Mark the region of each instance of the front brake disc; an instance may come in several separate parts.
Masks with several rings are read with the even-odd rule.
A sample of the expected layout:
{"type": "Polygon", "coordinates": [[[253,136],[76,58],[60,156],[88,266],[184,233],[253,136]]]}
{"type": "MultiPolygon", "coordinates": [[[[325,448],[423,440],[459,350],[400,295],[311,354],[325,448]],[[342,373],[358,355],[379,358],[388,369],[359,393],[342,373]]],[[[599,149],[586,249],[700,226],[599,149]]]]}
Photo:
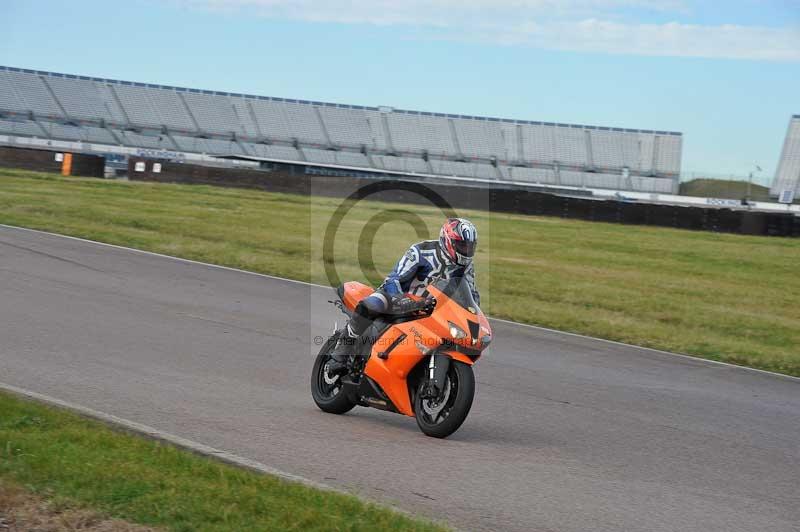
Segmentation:
{"type": "Polygon", "coordinates": [[[440,398],[435,403],[430,399],[425,399],[422,403],[423,409],[433,420],[437,419],[439,414],[445,407],[449,398],[451,388],[450,383],[450,378],[448,377],[445,384],[445,387],[440,398]]]}

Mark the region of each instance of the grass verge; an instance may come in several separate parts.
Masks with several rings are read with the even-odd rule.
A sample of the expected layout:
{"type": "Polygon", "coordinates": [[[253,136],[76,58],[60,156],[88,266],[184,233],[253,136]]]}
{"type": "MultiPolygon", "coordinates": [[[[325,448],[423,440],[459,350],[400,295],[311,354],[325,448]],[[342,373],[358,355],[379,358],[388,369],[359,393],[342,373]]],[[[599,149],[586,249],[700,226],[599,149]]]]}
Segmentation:
{"type": "Polygon", "coordinates": [[[347,531],[398,530],[433,531],[445,529],[339,493],[322,491],[233,467],[154,441],[116,431],[98,422],[0,392],[0,482],[11,482],[64,507],[84,507],[130,522],[172,531],[253,530],[334,530],[347,531]]]}
{"type": "MultiPolygon", "coordinates": [[[[482,240],[476,260],[484,310],[497,317],[800,376],[800,278],[797,274],[800,239],[756,237],[473,211],[463,211],[477,223],[482,240]]],[[[0,222],[51,231],[299,280],[326,283],[319,249],[326,224],[341,200],[204,186],[115,182],[0,169],[0,222]]],[[[414,212],[432,229],[441,224],[441,214],[433,208],[363,201],[357,204],[343,221],[336,239],[336,266],[343,279],[365,280],[358,261],[358,239],[365,225],[387,210],[414,212]]],[[[379,227],[372,252],[377,271],[385,273],[417,236],[407,223],[391,222],[379,227]]]]}
{"type": "Polygon", "coordinates": [[[680,184],[680,194],[690,196],[733,199],[738,200],[748,197],[748,191],[750,200],[768,202],[773,201],[769,194],[769,187],[753,183],[749,187],[747,181],[726,180],[718,179],[698,178],[680,184]]]}
{"type": "Polygon", "coordinates": [[[87,532],[159,532],[155,529],[117,519],[110,519],[101,513],[82,507],[64,499],[55,497],[46,498],[34,494],[18,485],[0,477],[0,529],[4,532],[72,532],[76,531],[87,532]]]}

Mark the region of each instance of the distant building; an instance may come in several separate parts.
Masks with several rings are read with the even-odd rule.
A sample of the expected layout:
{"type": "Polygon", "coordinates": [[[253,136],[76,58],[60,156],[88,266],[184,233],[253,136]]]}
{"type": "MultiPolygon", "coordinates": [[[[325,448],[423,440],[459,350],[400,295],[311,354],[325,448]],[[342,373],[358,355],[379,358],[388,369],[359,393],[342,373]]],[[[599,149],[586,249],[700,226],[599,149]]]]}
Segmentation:
{"type": "Polygon", "coordinates": [[[786,194],[788,190],[796,198],[800,197],[800,115],[794,115],[790,120],[780,159],[770,191],[771,195],[778,197],[782,194],[786,194]]]}

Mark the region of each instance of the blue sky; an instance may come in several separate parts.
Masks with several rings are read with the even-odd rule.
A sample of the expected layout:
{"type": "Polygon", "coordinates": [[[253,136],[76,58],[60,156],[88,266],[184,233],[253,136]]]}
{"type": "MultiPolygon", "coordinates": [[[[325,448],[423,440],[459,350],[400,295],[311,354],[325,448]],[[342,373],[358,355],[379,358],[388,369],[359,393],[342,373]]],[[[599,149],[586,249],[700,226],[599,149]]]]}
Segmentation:
{"type": "Polygon", "coordinates": [[[373,0],[326,1],[316,0],[85,0],[78,2],[42,0],[0,0],[0,64],[120,79],[286,97],[423,110],[633,128],[673,130],[684,132],[684,171],[746,175],[757,162],[764,170],[762,180],[772,177],[790,116],[800,109],[800,0],[732,0],[727,2],[678,0],[373,0]]]}

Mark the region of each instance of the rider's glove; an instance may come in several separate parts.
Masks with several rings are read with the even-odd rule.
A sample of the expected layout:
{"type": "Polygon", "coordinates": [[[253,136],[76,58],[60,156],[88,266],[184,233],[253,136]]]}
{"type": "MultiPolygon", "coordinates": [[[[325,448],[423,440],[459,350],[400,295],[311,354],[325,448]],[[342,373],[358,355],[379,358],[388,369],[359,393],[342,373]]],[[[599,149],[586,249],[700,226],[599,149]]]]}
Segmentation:
{"type": "Polygon", "coordinates": [[[420,308],[420,302],[409,297],[405,296],[406,297],[400,297],[392,300],[390,310],[390,314],[401,315],[411,314],[420,308]]]}
{"type": "Polygon", "coordinates": [[[436,304],[435,298],[429,297],[423,300],[414,299],[406,296],[407,297],[401,297],[393,300],[391,306],[389,313],[397,315],[409,315],[417,312],[428,313],[432,312],[436,304]]]}
{"type": "Polygon", "coordinates": [[[423,305],[421,309],[422,312],[429,314],[433,312],[436,306],[437,302],[436,297],[430,296],[422,301],[423,305]]]}

